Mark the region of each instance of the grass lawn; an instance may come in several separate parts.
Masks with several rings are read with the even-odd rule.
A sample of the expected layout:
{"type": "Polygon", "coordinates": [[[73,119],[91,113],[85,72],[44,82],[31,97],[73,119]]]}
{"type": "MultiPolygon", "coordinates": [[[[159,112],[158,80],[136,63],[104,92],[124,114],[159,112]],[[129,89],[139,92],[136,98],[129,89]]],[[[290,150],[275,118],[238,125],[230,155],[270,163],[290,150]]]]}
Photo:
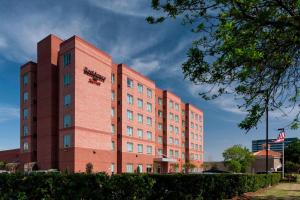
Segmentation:
{"type": "Polygon", "coordinates": [[[254,193],[249,196],[250,198],[248,199],[257,200],[266,200],[268,199],[273,200],[271,199],[278,200],[283,200],[300,199],[300,181],[298,178],[298,183],[281,183],[275,186],[259,191],[254,193]]]}

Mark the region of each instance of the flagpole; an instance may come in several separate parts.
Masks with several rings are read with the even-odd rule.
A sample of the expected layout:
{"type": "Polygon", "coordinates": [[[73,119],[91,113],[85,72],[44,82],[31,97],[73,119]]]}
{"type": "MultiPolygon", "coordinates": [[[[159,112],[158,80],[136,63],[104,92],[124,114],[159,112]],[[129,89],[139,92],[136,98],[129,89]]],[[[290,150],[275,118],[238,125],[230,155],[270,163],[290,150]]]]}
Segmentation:
{"type": "Polygon", "coordinates": [[[279,134],[278,139],[282,139],[283,140],[282,143],[282,178],[284,178],[284,162],[285,164],[284,155],[284,151],[285,143],[284,145],[285,141],[285,132],[284,128],[279,128],[278,130],[282,132],[279,134]]]}
{"type": "Polygon", "coordinates": [[[284,147],[285,143],[284,145],[285,141],[286,140],[283,140],[282,145],[283,150],[282,151],[283,155],[282,166],[282,178],[284,178],[284,162],[285,164],[284,155],[284,147]]]}

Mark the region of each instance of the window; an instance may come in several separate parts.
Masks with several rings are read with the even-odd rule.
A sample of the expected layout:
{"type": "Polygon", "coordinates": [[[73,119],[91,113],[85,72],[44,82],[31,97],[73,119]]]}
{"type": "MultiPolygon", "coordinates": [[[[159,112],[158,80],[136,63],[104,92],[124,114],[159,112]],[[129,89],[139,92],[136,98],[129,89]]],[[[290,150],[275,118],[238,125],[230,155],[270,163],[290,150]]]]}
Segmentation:
{"type": "Polygon", "coordinates": [[[28,101],[28,92],[24,92],[23,97],[24,102],[28,101]]]}
{"type": "Polygon", "coordinates": [[[138,123],[142,124],[143,122],[143,115],[142,114],[138,114],[138,123]]]}
{"type": "Polygon", "coordinates": [[[152,126],[152,118],[151,117],[147,117],[147,125],[152,126]]]}
{"type": "Polygon", "coordinates": [[[158,110],[158,115],[161,119],[163,116],[163,112],[160,110],[158,110]]]}
{"type": "Polygon", "coordinates": [[[111,108],[111,117],[114,117],[115,115],[115,108],[111,108]]]}
{"type": "Polygon", "coordinates": [[[203,116],[199,115],[199,122],[202,122],[202,117],[203,116]]]}
{"type": "Polygon", "coordinates": [[[70,64],[71,62],[71,53],[65,53],[63,57],[64,57],[64,66],[66,66],[70,64]]]}
{"type": "Polygon", "coordinates": [[[126,172],[129,173],[133,173],[133,164],[127,164],[126,167],[126,172]]]}
{"type": "Polygon", "coordinates": [[[174,131],[175,129],[175,134],[178,135],[179,133],[179,129],[180,128],[176,127],[175,127],[174,131]]]}
{"type": "Polygon", "coordinates": [[[182,116],[186,115],[185,114],[185,111],[183,109],[182,111],[182,116]]]}
{"type": "Polygon", "coordinates": [[[114,173],[115,171],[115,164],[113,162],[111,165],[111,172],[114,173]]]}
{"type": "Polygon", "coordinates": [[[24,125],[23,130],[23,136],[27,136],[29,132],[28,127],[27,125],[24,125]]]}
{"type": "Polygon", "coordinates": [[[23,113],[23,118],[26,119],[28,118],[28,109],[26,108],[24,108],[23,113]]]}
{"type": "Polygon", "coordinates": [[[177,103],[175,103],[175,110],[178,111],[179,109],[179,104],[177,103]]]}
{"type": "Polygon", "coordinates": [[[129,110],[127,110],[127,119],[132,121],[133,119],[133,112],[129,110]]]}
{"type": "Polygon", "coordinates": [[[158,136],[158,143],[161,144],[163,143],[163,140],[162,136],[158,136]]]}
{"type": "Polygon", "coordinates": [[[115,149],[115,141],[112,141],[111,144],[112,146],[111,147],[113,152],[115,149]]]}
{"type": "Polygon", "coordinates": [[[139,93],[143,93],[143,85],[142,84],[138,84],[138,91],[139,93]]]}
{"type": "Polygon", "coordinates": [[[71,116],[69,115],[65,115],[64,118],[64,128],[67,128],[71,126],[71,116]]]}
{"type": "Polygon", "coordinates": [[[133,143],[127,142],[127,151],[129,152],[133,152],[133,143]]]}
{"type": "Polygon", "coordinates": [[[138,99],[138,108],[141,108],[142,110],[143,106],[143,100],[142,99],[138,99]]]}
{"type": "Polygon", "coordinates": [[[24,151],[28,151],[29,149],[29,145],[26,141],[23,145],[23,149],[24,151]]]}
{"type": "Polygon", "coordinates": [[[169,137],[169,144],[173,144],[173,137],[169,137]]]}
{"type": "Polygon", "coordinates": [[[172,108],[174,107],[174,104],[172,100],[170,100],[169,103],[169,107],[172,108]]]}
{"type": "Polygon", "coordinates": [[[147,154],[152,154],[152,146],[147,146],[147,154]]]}
{"type": "Polygon", "coordinates": [[[169,127],[171,133],[172,131],[173,133],[174,129],[173,125],[170,125],[169,127]]]}
{"type": "Polygon", "coordinates": [[[147,102],[147,110],[148,112],[152,112],[152,104],[147,102]]]}
{"type": "Polygon", "coordinates": [[[28,78],[28,74],[25,74],[23,77],[23,84],[26,85],[28,84],[29,79],[28,78]]]}
{"type": "Polygon", "coordinates": [[[69,94],[67,95],[65,95],[64,98],[64,106],[66,107],[70,106],[71,102],[71,95],[69,94]]]}
{"type": "Polygon", "coordinates": [[[182,131],[182,137],[185,137],[185,133],[186,132],[182,131]]]}
{"type": "Polygon", "coordinates": [[[129,126],[127,126],[127,135],[129,136],[133,136],[133,128],[129,126]]]}
{"type": "Polygon", "coordinates": [[[142,129],[138,129],[137,132],[139,138],[143,138],[143,130],[142,129]]]}
{"type": "Polygon", "coordinates": [[[147,97],[152,98],[152,90],[148,88],[147,89],[147,97]]]}
{"type": "Polygon", "coordinates": [[[161,106],[163,102],[162,98],[158,98],[158,104],[161,106]]]}
{"type": "Polygon", "coordinates": [[[132,88],[133,88],[133,80],[129,78],[127,78],[127,87],[132,88]]]}
{"type": "Polygon", "coordinates": [[[182,120],[182,126],[185,127],[185,122],[186,121],[182,120]]]}
{"type": "Polygon", "coordinates": [[[198,144],[195,144],[195,150],[198,150],[198,144]]]}
{"type": "Polygon", "coordinates": [[[147,132],[147,138],[148,140],[152,140],[152,132],[148,131],[147,132]]]}
{"type": "Polygon", "coordinates": [[[162,130],[162,124],[160,123],[158,123],[158,130],[162,130]]]}
{"type": "Polygon", "coordinates": [[[194,114],[195,113],[191,112],[191,118],[194,119],[194,114]]]}
{"type": "Polygon", "coordinates": [[[162,156],[163,154],[163,150],[162,149],[158,149],[158,156],[162,156]]]}
{"type": "Polygon", "coordinates": [[[112,134],[115,134],[115,125],[113,124],[111,124],[111,128],[112,134]]]}
{"type": "Polygon", "coordinates": [[[192,131],[191,136],[191,138],[194,139],[194,133],[192,131]]]}
{"type": "Polygon", "coordinates": [[[133,105],[133,96],[129,94],[127,94],[127,100],[128,104],[133,105]]]}
{"type": "Polygon", "coordinates": [[[178,146],[179,146],[179,140],[177,139],[175,139],[175,145],[178,146]]]}
{"type": "Polygon", "coordinates": [[[146,169],[147,173],[151,173],[152,171],[152,165],[148,164],[146,169]]]}
{"type": "Polygon", "coordinates": [[[196,121],[198,121],[198,114],[196,114],[195,117],[196,121]]]}
{"type": "Polygon", "coordinates": [[[173,113],[169,113],[169,117],[171,121],[172,120],[174,119],[174,114],[173,113]]]}
{"type": "Polygon", "coordinates": [[[141,144],[139,144],[137,145],[138,149],[138,153],[143,153],[143,145],[141,144]]]}
{"type": "Polygon", "coordinates": [[[186,153],[182,152],[182,159],[185,159],[185,154],[186,153]]]}
{"type": "Polygon", "coordinates": [[[198,140],[198,134],[195,135],[195,140],[198,140]]]}
{"type": "Polygon", "coordinates": [[[114,84],[115,82],[115,74],[112,74],[111,77],[111,83],[114,84]]]}
{"type": "Polygon", "coordinates": [[[182,143],[182,147],[184,148],[185,147],[185,143],[183,141],[182,143]]]}
{"type": "Polygon", "coordinates": [[[70,85],[71,81],[71,75],[68,73],[64,75],[64,86],[66,86],[70,85]]]}
{"type": "Polygon", "coordinates": [[[174,152],[171,148],[169,151],[169,156],[173,157],[174,153],[174,152]]]}
{"type": "Polygon", "coordinates": [[[191,122],[191,128],[194,128],[194,124],[195,123],[191,122]]]}
{"type": "Polygon", "coordinates": [[[175,158],[178,158],[179,157],[179,153],[176,149],[175,154],[175,158]]]}
{"type": "Polygon", "coordinates": [[[71,147],[71,136],[69,135],[64,135],[63,140],[64,148],[68,148],[71,147]]]}
{"type": "Polygon", "coordinates": [[[179,116],[177,115],[175,115],[174,119],[176,120],[174,121],[178,123],[179,121],[179,116]]]}
{"type": "Polygon", "coordinates": [[[191,143],[191,149],[194,149],[194,143],[191,143]]]}
{"type": "Polygon", "coordinates": [[[142,173],[143,171],[143,165],[142,164],[138,164],[138,169],[137,167],[138,172],[142,173]]]}
{"type": "Polygon", "coordinates": [[[115,93],[116,92],[112,91],[111,96],[111,100],[114,101],[115,99],[115,93]]]}

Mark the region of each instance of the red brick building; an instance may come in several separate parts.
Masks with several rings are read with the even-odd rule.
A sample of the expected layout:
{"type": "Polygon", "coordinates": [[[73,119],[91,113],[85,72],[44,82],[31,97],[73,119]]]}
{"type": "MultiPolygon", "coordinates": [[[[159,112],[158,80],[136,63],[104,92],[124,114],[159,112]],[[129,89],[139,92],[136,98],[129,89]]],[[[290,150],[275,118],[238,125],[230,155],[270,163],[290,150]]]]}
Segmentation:
{"type": "Polygon", "coordinates": [[[102,171],[119,173],[136,171],[165,173],[182,170],[185,162],[193,163],[196,167],[193,171],[200,171],[203,160],[203,111],[189,104],[182,102],[180,98],[171,92],[157,88],[154,82],[124,64],[114,64],[110,56],[82,39],[76,36],[64,41],[54,35],[50,35],[37,44],[37,63],[31,61],[21,66],[20,81],[20,122],[21,144],[18,157],[21,166],[26,166],[30,163],[36,163],[39,169],[48,169],[53,168],[78,172],[85,171],[87,163],[92,163],[94,171],[102,171]]]}

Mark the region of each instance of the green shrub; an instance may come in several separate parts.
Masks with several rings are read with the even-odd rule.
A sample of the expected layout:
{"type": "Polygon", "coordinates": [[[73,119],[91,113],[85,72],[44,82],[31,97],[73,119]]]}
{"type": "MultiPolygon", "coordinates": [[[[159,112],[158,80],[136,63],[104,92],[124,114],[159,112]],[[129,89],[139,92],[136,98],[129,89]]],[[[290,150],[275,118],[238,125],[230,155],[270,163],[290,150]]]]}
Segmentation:
{"type": "Polygon", "coordinates": [[[109,200],[126,199],[130,200],[135,199],[149,200],[156,199],[198,199],[213,200],[228,198],[250,191],[255,191],[260,188],[278,183],[280,179],[280,174],[259,175],[235,174],[177,174],[163,175],[155,174],[151,175],[145,174],[120,174],[109,176],[103,173],[91,174],[84,173],[80,174],[54,173],[34,173],[29,175],[19,174],[0,174],[0,200],[9,199],[60,199],[65,200],[69,199],[78,200],[92,199],[109,200]]]}

